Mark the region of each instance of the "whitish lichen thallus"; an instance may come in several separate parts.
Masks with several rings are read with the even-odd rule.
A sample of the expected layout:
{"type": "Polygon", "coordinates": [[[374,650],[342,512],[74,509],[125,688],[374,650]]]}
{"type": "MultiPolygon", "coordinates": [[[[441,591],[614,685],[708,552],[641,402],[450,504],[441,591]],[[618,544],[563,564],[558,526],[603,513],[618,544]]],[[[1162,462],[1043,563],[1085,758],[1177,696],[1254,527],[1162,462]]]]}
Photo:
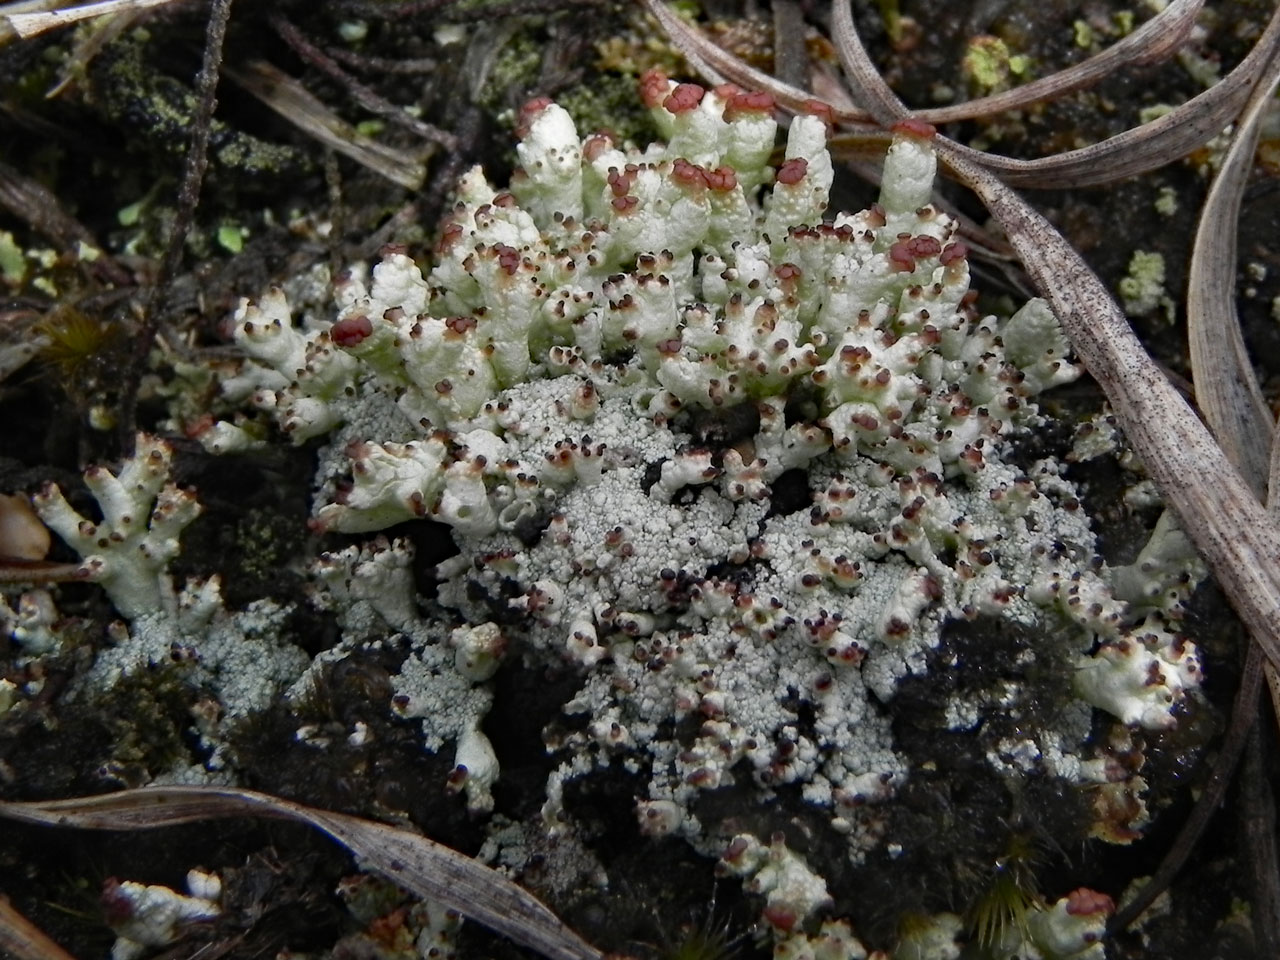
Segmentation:
{"type": "MultiPolygon", "coordinates": [[[[492,187],[478,168],[465,175],[430,271],[388,248],[368,279],[358,267],[337,280],[337,315],[296,317],[279,289],[239,307],[234,334],[246,357],[221,381],[223,420],[200,425],[198,440],[220,454],[260,446],[269,422],[298,442],[323,436],[313,522],[316,531],[369,535],[417,518],[447,524],[458,554],[437,567],[438,596],[418,602],[408,543],[379,537],[315,560],[316,601],[334,611],[343,640],[308,667],[296,650],[263,660],[285,665],[269,681],[302,697],[326,665],[397,637],[410,651],[393,678],[392,710],[419,719],[425,748],[456,751],[448,783],[477,814],[490,810],[501,764],[483,727],[499,669],[572,668],[581,680],[561,710],[578,719],[550,735],[561,763],[547,781],[542,828],[562,832],[573,822],[565,783],[615,765],[645,784],[635,806],[644,834],[681,836],[762,898],[764,918],[783,952],[858,942],[844,921],[808,922],[833,902],[823,868],[770,832],[730,831],[699,816],[702,797],[731,790],[746,823],[789,796],[822,813],[828,858],[913,857],[917,837],[894,833],[892,803],[917,772],[893,733],[893,699],[905,682],[930,675],[930,660],[965,671],[942,637],[954,624],[1019,633],[1017,676],[939,687],[937,736],[971,735],[978,762],[1002,776],[1092,786],[1089,830],[1116,840],[1134,837],[1146,821],[1139,770],[1119,764],[1126,725],[1166,730],[1200,677],[1197,651],[1172,625],[1201,568],[1176,527],[1165,521],[1132,566],[1107,566],[1060,459],[1015,457],[1017,438],[1044,421],[1035,397],[1078,376],[1054,315],[1036,299],[1004,318],[979,313],[955,222],[930,203],[936,164],[926,125],[902,124],[887,154],[879,202],[857,214],[827,212],[833,170],[822,116],[795,117],[775,166],[777,127],[769,98],[727,87],[710,91],[647,74],[641,92],[664,139],[642,149],[599,134],[582,139],[564,109],[538,100],[522,114],[519,169],[506,190],[492,187]],[[1118,719],[1109,742],[1089,738],[1094,707],[1118,719]]],[[[165,578],[166,553],[149,560],[76,540],[81,518],[53,493],[40,502],[44,518],[89,558],[132,622],[116,650],[152,650],[159,635],[193,647],[212,690],[232,685],[194,626],[199,618],[269,645],[279,634],[268,609],[216,615],[217,592],[201,585],[162,622],[124,607],[165,578]]],[[[1055,955],[1091,946],[1110,904],[1086,889],[1046,905],[1011,934],[1055,955]]],[[[938,913],[916,933],[954,945],[964,925],[938,913]]],[[[149,515],[158,485],[130,507],[135,518],[149,515]]],[[[495,827],[495,850],[518,842],[495,827]]]]}

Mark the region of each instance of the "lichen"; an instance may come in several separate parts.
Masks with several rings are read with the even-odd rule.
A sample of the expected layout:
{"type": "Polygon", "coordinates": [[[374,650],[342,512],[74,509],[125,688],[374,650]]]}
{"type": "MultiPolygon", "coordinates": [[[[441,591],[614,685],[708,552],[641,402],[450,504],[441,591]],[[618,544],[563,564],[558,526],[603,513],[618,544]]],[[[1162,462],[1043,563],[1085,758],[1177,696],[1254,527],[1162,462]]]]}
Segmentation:
{"type": "MultiPolygon", "coordinates": [[[[1035,690],[986,689],[950,702],[951,729],[971,730],[1017,701],[1046,705],[989,750],[1000,777],[1035,775],[1092,785],[1102,764],[1089,740],[1089,704],[1143,727],[1170,727],[1199,677],[1195,648],[1168,630],[1198,569],[1171,547],[1155,545],[1137,565],[1113,571],[1101,562],[1077,493],[1053,458],[1014,466],[1013,442],[1043,419],[1034,397],[1077,376],[1055,318],[1038,300],[1001,319],[974,311],[965,249],[951,219],[931,205],[934,152],[918,131],[902,131],[888,153],[879,205],[824,220],[833,171],[820,118],[795,118],[779,166],[771,166],[776,126],[768,98],[727,90],[711,92],[649,74],[641,89],[664,143],[640,150],[599,135],[582,140],[565,110],[541,100],[522,112],[518,172],[506,191],[469,172],[429,273],[396,248],[386,251],[368,283],[356,269],[337,288],[338,318],[296,326],[279,291],[239,307],[235,337],[249,359],[223,382],[223,404],[250,404],[297,442],[324,436],[313,523],[318,532],[370,533],[426,518],[448,527],[458,554],[437,567],[438,594],[427,614],[415,605],[409,544],[383,540],[325,555],[315,567],[323,603],[338,615],[345,640],[318,660],[328,664],[393,634],[407,638],[412,651],[393,680],[395,712],[419,719],[428,750],[454,743],[455,766],[446,783],[476,811],[490,810],[500,769],[482,724],[492,705],[492,679],[500,669],[577,669],[581,687],[562,707],[573,723],[553,737],[562,762],[549,779],[542,817],[552,832],[571,828],[567,783],[614,764],[648,780],[636,810],[645,834],[682,836],[704,853],[765,848],[755,836],[730,841],[700,815],[702,797],[730,788],[767,801],[790,788],[822,812],[855,863],[885,844],[901,853],[913,838],[888,836],[877,811],[913,776],[884,711],[904,677],[923,674],[947,624],[991,619],[1039,634],[1021,655],[1041,665],[1035,690]]],[[[198,438],[215,453],[255,443],[251,421],[207,423],[198,438]]],[[[802,906],[774,904],[774,934],[798,950],[801,920],[826,900],[816,894],[802,906]]],[[[1118,789],[1140,790],[1130,769],[1118,789]]]]}
{"type": "MultiPolygon", "coordinates": [[[[336,283],[337,314],[298,318],[279,289],[240,304],[233,323],[242,358],[185,379],[220,391],[211,406],[229,418],[186,421],[193,404],[175,391],[173,419],[214,454],[256,449],[272,431],[319,448],[312,533],[354,535],[310,563],[312,599],[340,636],[311,660],[287,641],[288,607],[264,599],[227,611],[216,579],[169,583],[180,530],[196,514],[195,495],[168,486],[170,451],[148,438],[115,475],[98,467],[86,477],[105,514],[92,525],[50,489],[40,507],[126,618],[76,690],[108,690],[169,657],[209,699],[198,721],[204,763],[166,776],[236,775],[228,725],[266,712],[280,692],[303,713],[340,663],[373,655],[395,662],[386,684],[387,711],[414,722],[422,750],[454,756],[437,789],[460,795],[472,816],[495,810],[503,771],[492,720],[504,677],[562,675],[569,690],[543,737],[555,754],[541,803],[541,828],[567,838],[575,829],[574,785],[609,770],[628,775],[642,833],[680,838],[746,881],[783,956],[861,951],[849,925],[816,918],[845,908],[830,878],[879,857],[908,864],[930,854],[894,802],[932,789],[899,734],[967,744],[994,789],[1016,794],[1047,781],[1086,816],[1069,833],[1131,840],[1143,823],[1141,752],[1091,736],[1094,727],[1172,728],[1199,684],[1198,651],[1174,630],[1199,566],[1169,522],[1131,565],[1107,566],[1064,461],[1019,447],[1046,420],[1036,397],[1078,376],[1056,318],[1038,299],[1000,318],[979,313],[957,224],[930,202],[937,159],[922,127],[899,129],[886,158],[879,203],[855,214],[827,212],[834,172],[821,117],[795,117],[778,162],[772,100],[726,87],[710,92],[651,73],[641,81],[645,106],[665,141],[641,149],[603,134],[582,138],[564,108],[536,100],[519,115],[518,173],[500,190],[477,168],[465,176],[428,271],[392,247],[370,273],[356,265],[336,283]],[[391,532],[428,528],[455,552],[432,567],[434,594],[421,597],[413,545],[391,532]],[[822,836],[805,852],[777,824],[782,809],[822,836]],[[925,701],[939,696],[914,727],[893,714],[901,691],[925,701]],[[988,668],[990,651],[1005,648],[1018,662],[988,668]]],[[[298,719],[296,739],[310,750],[330,750],[336,729],[298,719]]],[[[1064,942],[1079,928],[1046,906],[1043,932],[1024,936],[1064,942]]],[[[919,943],[957,934],[936,906],[919,943]]],[[[370,735],[363,722],[341,736],[360,748],[370,735]]]]}

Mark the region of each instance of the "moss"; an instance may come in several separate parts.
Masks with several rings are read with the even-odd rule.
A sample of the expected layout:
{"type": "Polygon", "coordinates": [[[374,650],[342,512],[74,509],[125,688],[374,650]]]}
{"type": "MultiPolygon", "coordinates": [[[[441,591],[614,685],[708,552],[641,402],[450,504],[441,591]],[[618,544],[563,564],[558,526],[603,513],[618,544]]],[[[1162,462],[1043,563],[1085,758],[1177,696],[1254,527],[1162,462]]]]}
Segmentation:
{"type": "MultiPolygon", "coordinates": [[[[157,70],[148,51],[150,35],[140,29],[111,45],[94,60],[90,73],[93,101],[111,122],[121,127],[132,136],[131,145],[177,157],[186,154],[197,100],[191,87],[157,70]]],[[[311,158],[289,146],[270,143],[236,129],[215,118],[211,125],[209,158],[212,164],[250,176],[271,179],[297,174],[311,168],[311,158]]]]}
{"type": "Polygon", "coordinates": [[[682,925],[675,940],[661,953],[661,960],[730,960],[735,955],[737,946],[728,923],[716,918],[713,911],[708,911],[701,923],[689,923],[682,925]]]}
{"type": "MultiPolygon", "coordinates": [[[[657,22],[636,3],[628,8],[626,25],[595,46],[600,58],[595,67],[636,77],[648,70],[658,69],[672,77],[690,72],[684,56],[660,29],[657,22]]],[[[699,4],[686,2],[671,4],[672,11],[691,22],[699,17],[699,4]]]]}
{"type": "Polygon", "coordinates": [[[44,360],[56,366],[64,377],[73,377],[104,350],[118,333],[116,326],[102,317],[82,311],[67,304],[54,309],[35,325],[34,332],[47,338],[49,342],[40,355],[44,360]]]}
{"type": "Polygon", "coordinates": [[[1009,837],[1004,852],[994,861],[991,879],[969,906],[968,921],[977,944],[988,953],[998,952],[1015,932],[1025,934],[1028,917],[1042,902],[1035,874],[1038,852],[1031,837],[1024,833],[1014,833],[1009,837]]]}
{"type": "Polygon", "coordinates": [[[512,90],[525,91],[536,89],[542,66],[543,49],[541,43],[529,33],[515,35],[502,49],[495,60],[486,84],[477,97],[477,103],[487,110],[494,112],[514,105],[508,102],[512,90]]]}
{"type": "Polygon", "coordinates": [[[581,84],[566,91],[557,98],[557,102],[569,112],[580,132],[609,131],[620,139],[644,143],[655,135],[648,113],[640,107],[635,91],[635,82],[633,78],[615,74],[601,75],[593,84],[581,84]]]}
{"type": "Polygon", "coordinates": [[[104,724],[111,732],[113,741],[109,757],[105,758],[104,766],[112,777],[131,786],[145,785],[156,776],[190,760],[185,737],[191,724],[190,711],[196,696],[178,664],[166,664],[138,670],[115,685],[99,702],[104,724]]]}

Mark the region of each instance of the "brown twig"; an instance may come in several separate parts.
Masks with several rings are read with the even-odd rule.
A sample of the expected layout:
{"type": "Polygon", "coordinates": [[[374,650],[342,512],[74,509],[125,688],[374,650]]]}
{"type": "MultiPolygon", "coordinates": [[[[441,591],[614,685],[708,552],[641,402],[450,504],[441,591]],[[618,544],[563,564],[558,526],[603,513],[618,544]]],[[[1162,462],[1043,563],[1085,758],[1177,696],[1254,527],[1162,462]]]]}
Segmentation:
{"type": "MultiPolygon", "coordinates": [[[[1258,500],[1268,500],[1272,517],[1280,510],[1272,447],[1274,426],[1247,355],[1235,305],[1236,238],[1242,196],[1254,156],[1260,119],[1280,79],[1280,62],[1274,59],[1247,103],[1231,145],[1205,201],[1195,239],[1188,282],[1187,313],[1191,363],[1197,404],[1228,460],[1239,470],[1258,500]]],[[[1256,742],[1260,674],[1273,672],[1256,639],[1250,638],[1243,683],[1233,706],[1231,723],[1209,783],[1154,876],[1132,902],[1113,919],[1112,931],[1122,930],[1167,887],[1184,864],[1223,798],[1228,780],[1252,729],[1256,742]]],[[[1248,845],[1256,857],[1265,849],[1261,838],[1248,845]]],[[[1277,939],[1263,924],[1258,930],[1264,941],[1277,939]]],[[[1268,885],[1256,884],[1260,891],[1274,890],[1275,876],[1268,885]]],[[[1270,859],[1274,861],[1274,840],[1270,840],[1270,859]]]]}
{"type": "Polygon", "coordinates": [[[334,5],[336,9],[370,19],[387,20],[406,19],[431,13],[435,22],[469,22],[481,19],[490,20],[514,16],[550,14],[573,7],[600,6],[605,0],[513,0],[500,4],[488,4],[479,9],[468,6],[458,10],[450,9],[459,5],[457,0],[409,0],[396,4],[378,2],[374,0],[342,0],[334,5]]]}
{"type": "Polygon", "coordinates": [[[806,28],[802,11],[796,0],[774,0],[773,7],[774,72],[782,82],[798,87],[807,82],[809,65],[805,43],[806,28]]]}
{"type": "Polygon", "coordinates": [[[329,47],[325,52],[333,59],[353,69],[386,74],[403,74],[410,75],[429,74],[439,69],[439,61],[433,58],[415,58],[397,59],[377,56],[339,47],[329,47]]]}
{"type": "Polygon", "coordinates": [[[60,563],[41,560],[26,560],[0,556],[0,583],[45,583],[81,581],[88,578],[88,570],[81,563],[60,563]]]}
{"type": "Polygon", "coordinates": [[[457,149],[457,139],[453,134],[410,115],[406,110],[389,102],[345,71],[341,66],[307,38],[296,26],[277,13],[268,18],[273,28],[303,60],[341,84],[362,107],[374,114],[403,127],[425,140],[437,143],[451,151],[457,149]]]}
{"type": "Polygon", "coordinates": [[[223,48],[232,0],[212,0],[201,67],[195,85],[197,104],[192,118],[190,143],[187,151],[177,209],[159,271],[145,301],[139,330],[135,340],[131,368],[124,378],[119,429],[122,447],[129,450],[136,435],[137,412],[136,405],[140,380],[166,308],[170,286],[180,264],[187,235],[193,222],[208,161],[208,147],[223,48]]]}
{"type": "Polygon", "coordinates": [[[41,184],[8,165],[0,161],[0,206],[50,240],[67,254],[80,257],[83,252],[94,257],[91,266],[109,282],[121,286],[131,284],[131,274],[104,252],[91,232],[74,217],[67,213],[57,196],[41,184]]]}
{"type": "Polygon", "coordinates": [[[602,954],[567,927],[534,896],[497,871],[417,833],[349,815],[311,807],[270,795],[234,787],[151,787],[89,797],[29,803],[0,802],[0,817],[36,825],[113,830],[144,830],[227,816],[263,817],[301,822],[321,831],[353,852],[366,870],[376,872],[417,895],[437,901],[554,960],[602,960],[602,954]]]}
{"type": "Polygon", "coordinates": [[[1277,853],[1275,796],[1267,779],[1261,742],[1266,732],[1258,725],[1249,739],[1242,776],[1241,817],[1245,848],[1250,863],[1254,895],[1251,914],[1255,936],[1255,947],[1260,957],[1280,957],[1280,858],[1277,853]]]}
{"type": "Polygon", "coordinates": [[[71,955],[16,909],[5,895],[0,895],[0,954],[18,960],[76,960],[71,955]]]}

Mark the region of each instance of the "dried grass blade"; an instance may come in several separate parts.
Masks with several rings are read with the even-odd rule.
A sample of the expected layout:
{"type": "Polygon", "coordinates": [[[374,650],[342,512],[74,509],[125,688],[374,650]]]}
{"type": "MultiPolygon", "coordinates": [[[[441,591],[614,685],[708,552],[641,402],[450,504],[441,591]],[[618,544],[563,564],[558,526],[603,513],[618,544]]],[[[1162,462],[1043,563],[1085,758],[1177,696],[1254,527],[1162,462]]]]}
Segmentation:
{"type": "Polygon", "coordinates": [[[1264,673],[1267,685],[1269,697],[1273,710],[1273,714],[1277,724],[1277,730],[1280,731],[1280,672],[1268,662],[1264,666],[1264,673]]]}
{"type": "Polygon", "coordinates": [[[1273,662],[1280,662],[1280,530],[1224,455],[1203,424],[1153,362],[1101,282],[1060,234],[1040,215],[992,173],[959,157],[943,142],[938,151],[959,178],[975,191],[1002,227],[1036,285],[1051,303],[1077,353],[1108,397],[1131,444],[1232,602],[1233,607],[1273,662]]]}
{"type": "Polygon", "coordinates": [[[987,165],[1000,172],[1002,179],[1013,185],[1039,186],[1048,188],[1097,185],[1138,175],[1184,157],[1217,135],[1237,114],[1280,47],[1280,6],[1273,13],[1264,32],[1246,58],[1220,82],[1156,120],[1081,149],[1027,163],[989,155],[987,165]]]}
{"type": "MultiPolygon", "coordinates": [[[[1004,182],[1015,186],[1062,188],[1098,185],[1146,172],[1185,156],[1220,132],[1237,115],[1280,48],[1280,7],[1276,8],[1257,43],[1241,63],[1217,84],[1154,121],[1083,148],[1029,162],[985,153],[943,138],[952,155],[997,173],[1004,182]]],[[[879,75],[858,36],[846,0],[840,0],[833,9],[833,34],[841,61],[855,89],[855,96],[883,126],[911,114],[879,75]]]]}
{"type": "Polygon", "coordinates": [[[852,18],[850,0],[836,0],[832,9],[832,32],[839,59],[850,81],[854,100],[861,104],[875,121],[885,127],[912,113],[883,79],[872,61],[857,31],[852,18]]]}
{"type": "Polygon", "coordinates": [[[0,956],[12,957],[16,960],[76,960],[71,955],[28,919],[11,905],[7,897],[0,895],[0,956]]]}
{"type": "Polygon", "coordinates": [[[216,817],[259,816],[296,820],[320,830],[350,849],[364,867],[379,873],[416,894],[433,899],[553,960],[601,960],[601,954],[570,930],[540,901],[498,872],[418,834],[344,814],[320,810],[254,791],[227,788],[185,787],[155,787],[91,797],[42,802],[0,802],[0,817],[39,825],[118,830],[149,829],[216,817]]]}
{"type": "Polygon", "coordinates": [[[1165,8],[1115,44],[1077,64],[1010,90],[946,107],[915,111],[914,116],[934,124],[978,118],[1004,111],[1023,108],[1035,102],[1051,100],[1093,85],[1118,68],[1131,64],[1150,64],[1166,58],[1178,49],[1188,36],[1205,0],[1175,0],[1165,8]]]}
{"type": "Polygon", "coordinates": [[[274,803],[287,803],[250,791],[216,788],[182,787],[157,787],[122,791],[94,796],[31,802],[0,801],[0,817],[36,825],[101,830],[128,830],[155,829],[229,816],[258,816],[289,819],[290,815],[279,810],[274,803]]]}
{"type": "Polygon", "coordinates": [[[269,15],[268,20],[276,31],[304,61],[323,72],[346,89],[360,106],[372,113],[400,126],[429,142],[437,143],[451,151],[457,151],[458,138],[449,132],[419,119],[406,110],[384,99],[371,88],[355,79],[314,43],[294,24],[277,13],[269,15]]]}
{"type": "Polygon", "coordinates": [[[345,155],[389,180],[407,189],[416,190],[422,185],[426,174],[425,166],[411,155],[376,142],[360,134],[323,104],[299,82],[265,61],[254,61],[239,69],[223,68],[223,73],[286,119],[326,146],[345,155]]]}
{"type": "Polygon", "coordinates": [[[1230,147],[1206,198],[1195,238],[1189,272],[1187,302],[1188,337],[1196,401],[1220,445],[1254,491],[1257,500],[1265,502],[1274,420],[1260,389],[1246,350],[1235,302],[1235,276],[1237,260],[1237,232],[1243,194],[1253,163],[1261,120],[1280,81],[1280,58],[1275,58],[1255,90],[1240,120],[1230,147]]]}
{"type": "Polygon", "coordinates": [[[0,20],[4,20],[13,15],[54,10],[58,8],[61,0],[13,0],[13,2],[0,3],[0,20]]]}
{"type": "MultiPolygon", "coordinates": [[[[1273,432],[1270,450],[1271,454],[1268,488],[1270,492],[1268,503],[1270,513],[1275,517],[1280,517],[1280,422],[1273,432]]],[[[1264,665],[1264,672],[1267,683],[1269,696],[1273,709],[1273,716],[1280,731],[1280,668],[1269,661],[1264,665]]]]}
{"type": "Polygon", "coordinates": [[[419,835],[341,814],[310,810],[311,822],[357,853],[362,864],[372,868],[422,896],[450,903],[460,912],[554,960],[599,960],[601,954],[570,930],[536,898],[495,871],[419,835]]]}
{"type": "Polygon", "coordinates": [[[5,24],[21,39],[27,39],[48,31],[89,19],[125,11],[131,12],[170,4],[176,0],[104,0],[102,2],[54,10],[49,12],[0,14],[5,24]]]}
{"type": "Polygon", "coordinates": [[[806,28],[802,10],[796,0],[773,0],[773,17],[774,72],[779,81],[795,87],[806,82],[809,66],[806,44],[806,28]]]}
{"type": "Polygon", "coordinates": [[[1280,523],[1280,422],[1277,422],[1273,432],[1270,444],[1270,461],[1268,479],[1268,489],[1270,493],[1267,506],[1275,512],[1280,523]]]}
{"type": "Polygon", "coordinates": [[[36,561],[0,556],[0,583],[41,583],[70,582],[89,579],[89,569],[78,563],[62,563],[42,560],[36,561]]]}
{"type": "MultiPolygon", "coordinates": [[[[699,73],[713,83],[721,83],[728,80],[749,89],[756,89],[769,93],[781,105],[794,113],[806,112],[806,102],[814,99],[812,93],[785,83],[765,72],[749,65],[723,50],[667,7],[664,0],[641,0],[644,7],[658,22],[669,38],[699,73]]],[[[852,124],[866,123],[870,118],[865,112],[830,103],[836,122],[852,124]]]]}

